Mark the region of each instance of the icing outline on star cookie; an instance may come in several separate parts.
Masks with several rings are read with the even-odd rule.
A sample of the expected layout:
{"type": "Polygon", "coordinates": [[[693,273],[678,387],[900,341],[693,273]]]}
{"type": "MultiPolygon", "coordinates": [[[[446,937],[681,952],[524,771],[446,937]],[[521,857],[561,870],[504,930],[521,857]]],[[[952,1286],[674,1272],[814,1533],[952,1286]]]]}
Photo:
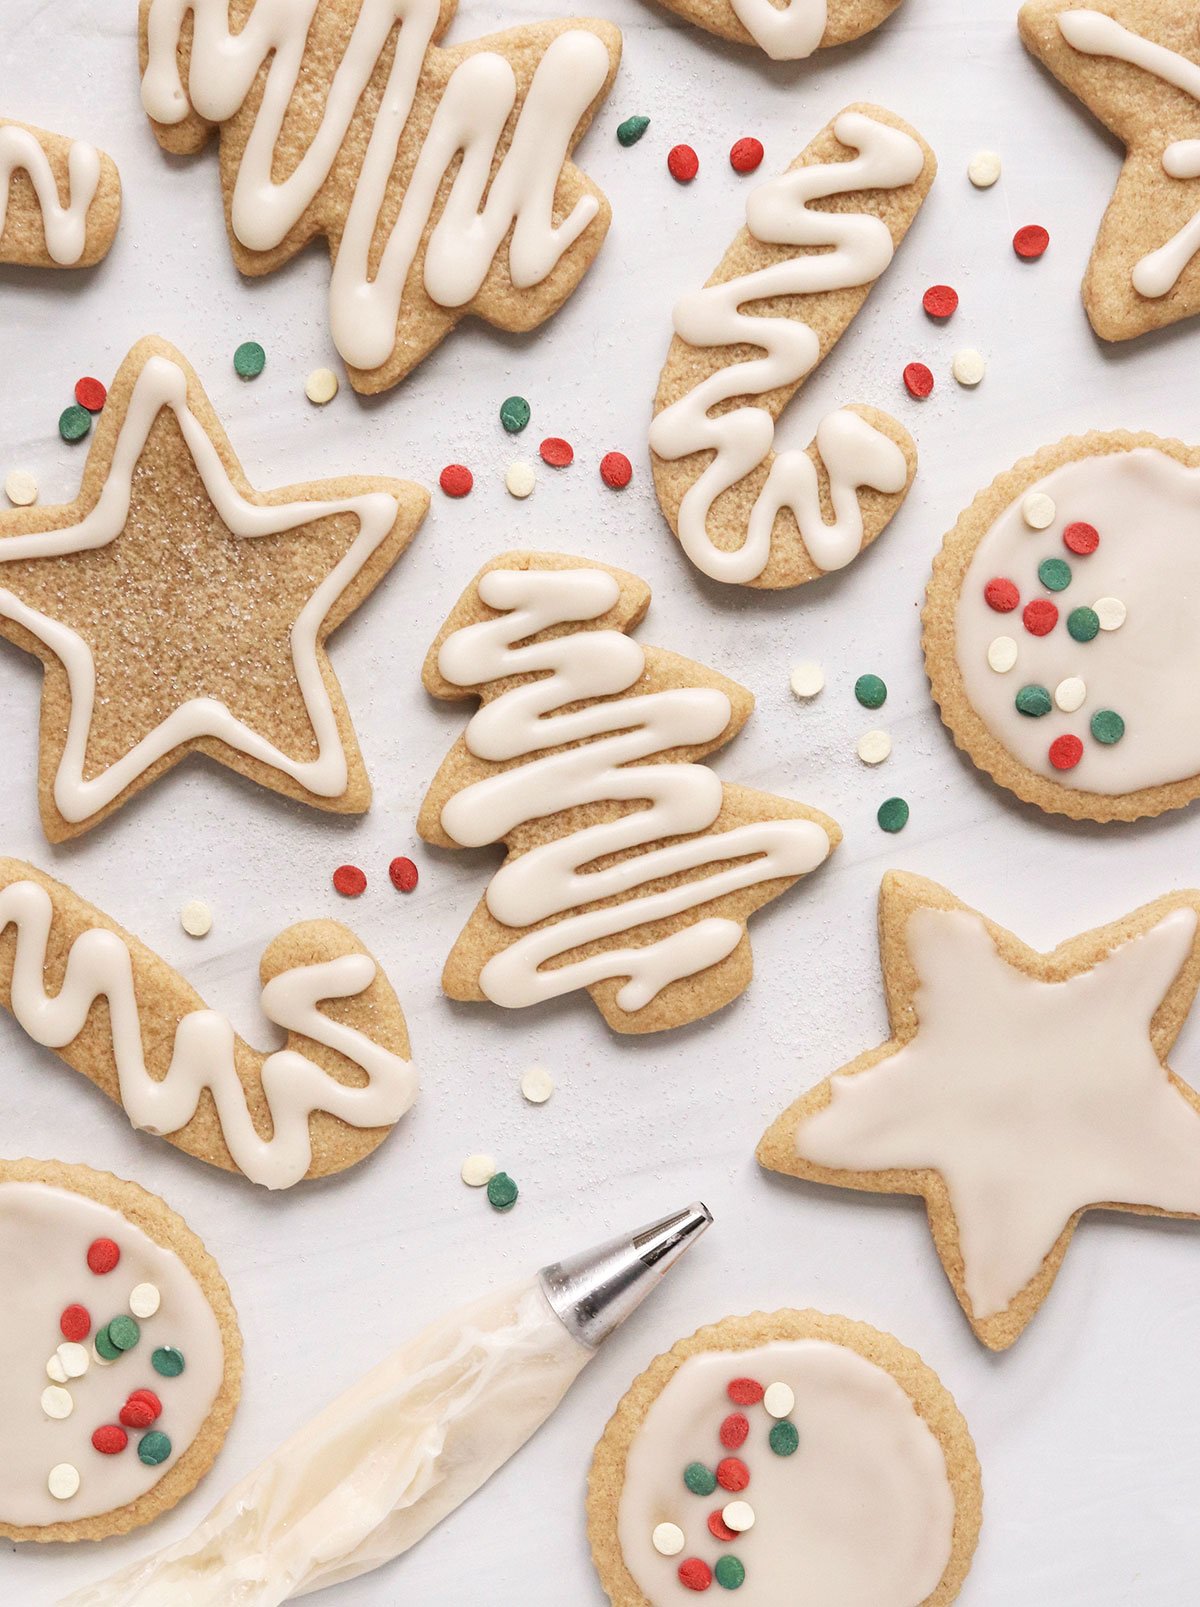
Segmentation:
{"type": "Polygon", "coordinates": [[[84,141],[73,140],[7,119],[0,119],[0,262],[30,266],[89,267],[101,260],[111,247],[120,214],[121,190],[118,172],[111,158],[84,141]],[[18,184],[17,174],[24,175],[24,184],[18,184]]]}

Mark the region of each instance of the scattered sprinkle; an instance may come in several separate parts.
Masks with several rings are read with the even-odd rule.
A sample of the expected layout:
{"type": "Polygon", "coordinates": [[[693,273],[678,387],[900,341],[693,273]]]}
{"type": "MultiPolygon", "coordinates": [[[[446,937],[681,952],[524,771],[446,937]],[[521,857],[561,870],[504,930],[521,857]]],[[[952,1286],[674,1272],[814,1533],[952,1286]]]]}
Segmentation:
{"type": "Polygon", "coordinates": [[[265,349],[256,341],[247,341],[238,346],[234,354],[234,368],[238,376],[246,380],[257,378],[264,371],[266,360],[265,349]]]}
{"type": "Polygon", "coordinates": [[[123,1352],[113,1343],[106,1326],[97,1331],[94,1341],[94,1349],[97,1356],[103,1363],[108,1364],[118,1359],[123,1352]]]}
{"type": "Polygon", "coordinates": [[[1050,239],[1048,231],[1040,225],[1030,224],[1018,229],[1013,238],[1013,249],[1020,258],[1027,260],[1037,259],[1046,251],[1050,239]]]}
{"type": "Polygon", "coordinates": [[[332,884],[336,892],[345,897],[358,897],[364,892],[367,886],[366,874],[359,867],[349,864],[344,864],[335,869],[332,876],[332,884]]]}
{"type": "Polygon", "coordinates": [[[727,1553],[717,1560],[714,1571],[714,1577],[721,1587],[728,1590],[736,1590],[744,1583],[746,1575],[745,1567],[737,1557],[727,1553]]]}
{"type": "Polygon", "coordinates": [[[1059,617],[1056,605],[1047,599],[1035,599],[1025,606],[1022,617],[1026,629],[1030,634],[1040,637],[1047,635],[1056,625],[1059,617]]]}
{"type": "Polygon", "coordinates": [[[128,1443],[128,1436],[124,1429],[114,1423],[98,1427],[91,1436],[91,1443],[96,1450],[105,1455],[116,1455],[121,1453],[128,1443]]]}
{"type": "Polygon", "coordinates": [[[985,585],[984,596],[988,606],[997,612],[1006,613],[1015,610],[1019,602],[1019,590],[1010,579],[1003,577],[995,577],[985,585]]]}
{"type": "Polygon", "coordinates": [[[482,1153],[477,1153],[469,1156],[463,1161],[460,1174],[463,1182],[469,1187],[476,1188],[485,1186],[496,1174],[498,1170],[497,1164],[492,1156],[482,1153]]]}
{"type": "MultiPolygon", "coordinates": [[[[110,1366],[115,1357],[102,1354],[98,1347],[99,1334],[93,1341],[91,1353],[93,1365],[103,1369],[110,1366]]],[[[104,1340],[107,1346],[107,1335],[104,1340]]],[[[115,1350],[115,1347],[108,1347],[115,1350]]]]}
{"type": "Polygon", "coordinates": [[[613,451],[606,454],[601,460],[600,469],[601,478],[606,485],[614,489],[622,489],[629,484],[632,477],[632,466],[629,459],[621,452],[613,451]]]}
{"type": "Polygon", "coordinates": [[[473,475],[470,469],[464,465],[455,463],[444,467],[439,476],[439,485],[444,494],[453,498],[465,497],[473,489],[473,475]]]}
{"type": "Polygon", "coordinates": [[[1040,563],[1038,569],[1038,577],[1041,584],[1051,591],[1057,592],[1067,589],[1071,580],[1071,567],[1065,560],[1058,558],[1046,558],[1040,563]]]}
{"type": "Polygon", "coordinates": [[[1073,734],[1064,734],[1053,741],[1050,746],[1048,756],[1051,764],[1056,770],[1064,771],[1074,768],[1082,757],[1083,747],[1081,740],[1073,734]]]}
{"type": "Polygon", "coordinates": [[[505,487],[510,495],[518,499],[526,499],[535,488],[536,478],[533,468],[527,462],[517,461],[509,466],[505,476],[505,487]]]}
{"type": "Polygon", "coordinates": [[[51,1384],[44,1389],[41,1396],[41,1407],[44,1414],[50,1419],[63,1420],[70,1416],[74,1408],[74,1399],[67,1389],[59,1385],[51,1384]]]}
{"type": "Polygon", "coordinates": [[[647,116],[638,114],[629,117],[619,124],[616,132],[617,140],[622,147],[628,148],[636,144],[642,138],[648,127],[651,119],[647,116]]]}
{"type": "Polygon", "coordinates": [[[765,1410],[772,1418],[780,1419],[788,1417],[795,1407],[795,1395],[790,1386],[782,1382],[775,1382],[766,1389],[763,1402],[765,1410]]]}
{"type": "Polygon", "coordinates": [[[1015,696],[1014,705],[1018,712],[1030,718],[1039,718],[1049,713],[1052,706],[1052,700],[1048,689],[1036,683],[1032,683],[1022,687],[1015,696]]]}
{"type": "Polygon", "coordinates": [[[1063,531],[1063,541],[1069,550],[1081,556],[1090,555],[1098,548],[1100,537],[1095,527],[1089,523],[1081,521],[1075,521],[1068,524],[1063,531]]]}
{"type": "Polygon", "coordinates": [[[905,827],[909,819],[910,809],[906,800],[901,797],[894,797],[886,800],[881,804],[877,812],[877,822],[882,830],[891,834],[897,833],[905,827]]]}
{"type": "Polygon", "coordinates": [[[764,1398],[764,1389],[757,1380],[747,1377],[739,1377],[731,1381],[727,1387],[727,1396],[737,1405],[755,1405],[764,1398]]]}
{"type": "Polygon", "coordinates": [[[680,1527],[667,1521],[657,1525],[652,1532],[652,1543],[656,1551],[663,1556],[675,1556],[682,1550],[685,1543],[685,1535],[680,1527]]]}
{"type": "Polygon", "coordinates": [[[764,147],[756,137],[742,137],[735,142],[730,151],[729,158],[732,168],[739,173],[751,173],[758,168],[764,158],[764,147]]]}
{"type": "Polygon", "coordinates": [[[863,763],[874,766],[883,762],[890,756],[892,749],[892,741],[888,732],[881,729],[873,729],[863,734],[859,739],[856,747],[857,755],[863,763]]]}
{"type": "Polygon", "coordinates": [[[678,1568],[678,1578],[685,1588],[695,1592],[707,1591],[711,1585],[713,1577],[712,1572],[706,1563],[701,1559],[692,1557],[686,1560],[678,1568]]]}
{"type": "Polygon", "coordinates": [[[990,150],[982,150],[975,153],[970,160],[967,171],[971,184],[977,188],[985,189],[991,187],[1001,175],[1001,159],[998,153],[990,150]]]}
{"type": "Polygon", "coordinates": [[[126,1352],[135,1348],[140,1339],[140,1327],[133,1317],[126,1315],[120,1315],[111,1319],[107,1329],[109,1340],[119,1351],[126,1352]]]}
{"type": "Polygon", "coordinates": [[[952,361],[952,376],[963,387],[973,388],[980,383],[986,372],[986,360],[980,352],[971,348],[964,348],[956,353],[952,361]]]}
{"type": "Polygon", "coordinates": [[[487,1182],[487,1199],[494,1209],[500,1212],[505,1212],[511,1209],[517,1200],[519,1191],[516,1182],[505,1172],[499,1171],[487,1182]]]}
{"type": "Polygon", "coordinates": [[[880,708],[886,700],[887,694],[886,684],[879,676],[868,673],[860,676],[855,682],[854,693],[857,700],[863,707],[874,710],[880,708]]]}
{"type": "Polygon", "coordinates": [[[750,1473],[744,1462],[736,1457],[726,1457],[720,1462],[715,1470],[717,1480],[722,1488],[733,1493],[739,1493],[750,1484],[750,1473]]]}
{"type": "Polygon", "coordinates": [[[715,1474],[704,1463],[692,1462],[685,1467],[683,1478],[686,1488],[694,1494],[707,1497],[715,1491],[717,1484],[715,1474]]]}
{"type": "Polygon", "coordinates": [[[1018,646],[1016,640],[1005,634],[993,639],[987,650],[987,662],[994,671],[1001,674],[1009,672],[1016,665],[1018,654],[1018,646]]]}
{"type": "Polygon", "coordinates": [[[754,1511],[750,1504],[744,1501],[733,1501],[724,1507],[721,1515],[725,1526],[736,1533],[746,1532],[753,1527],[755,1519],[754,1511]]]}
{"type": "Polygon", "coordinates": [[[90,1244],[86,1254],[87,1265],[94,1274],[101,1275],[111,1272],[120,1261],[120,1249],[111,1238],[102,1237],[95,1240],[90,1244]]]}
{"type": "Polygon", "coordinates": [[[67,1500],[74,1496],[80,1487],[80,1476],[76,1467],[68,1463],[59,1463],[52,1468],[47,1477],[47,1487],[49,1492],[56,1500],[67,1500]]]}
{"type": "Polygon", "coordinates": [[[144,1282],[135,1286],[129,1297],[129,1308],[134,1317],[144,1320],[154,1316],[159,1309],[161,1302],[160,1292],[156,1286],[148,1282],[144,1282]]]}
{"type": "Polygon", "coordinates": [[[1052,498],[1044,492],[1032,491],[1027,494],[1022,503],[1022,516],[1025,522],[1031,529],[1040,530],[1046,529],[1053,522],[1056,515],[1056,506],[1052,498]]]}
{"type": "Polygon", "coordinates": [[[121,1426],[141,1430],[149,1427],[159,1414],[146,1399],[139,1396],[128,1399],[118,1414],[121,1426]]]}
{"type": "Polygon", "coordinates": [[[928,288],[923,295],[922,304],[927,315],[938,320],[945,320],[952,316],[959,304],[958,294],[950,285],[938,284],[928,288]]]}
{"type": "Polygon", "coordinates": [[[791,691],[797,698],[808,699],[817,695],[824,687],[825,679],[822,667],[818,662],[809,660],[796,663],[792,668],[790,678],[791,691]]]}
{"type": "Polygon", "coordinates": [[[12,470],[6,477],[4,487],[6,498],[15,506],[30,506],[38,500],[38,484],[31,472],[23,470],[12,470]]]}
{"type": "Polygon", "coordinates": [[[389,863],[389,877],[394,887],[400,892],[408,893],[414,890],[418,884],[419,876],[418,868],[412,859],[404,856],[397,856],[389,863]]]}
{"type": "Polygon", "coordinates": [[[56,1356],[67,1379],[82,1378],[90,1368],[90,1357],[87,1348],[82,1344],[75,1341],[66,1341],[57,1348],[56,1356]]]}
{"type": "Polygon", "coordinates": [[[72,1303],[65,1308],[60,1317],[60,1330],[66,1340],[76,1343],[86,1338],[91,1330],[91,1317],[86,1307],[77,1303],[72,1303]]]}
{"type": "Polygon", "coordinates": [[[151,1359],[155,1371],[165,1377],[177,1377],[185,1370],[185,1360],[182,1352],[173,1346],[164,1346],[154,1350],[151,1359]]]}
{"type": "Polygon", "coordinates": [[[46,1372],[51,1381],[58,1384],[65,1384],[67,1380],[67,1375],[61,1359],[56,1351],[48,1360],[46,1366],[46,1372]]]}
{"type": "Polygon", "coordinates": [[[308,400],[315,405],[324,406],[333,400],[338,393],[340,383],[337,375],[333,370],[326,367],[320,367],[310,372],[305,385],[305,393],[308,400]]]}
{"type": "Polygon", "coordinates": [[[1104,709],[1094,712],[1090,724],[1091,734],[1096,741],[1104,745],[1112,745],[1120,741],[1125,733],[1125,723],[1123,718],[1113,710],[1104,709]]]}
{"type": "Polygon", "coordinates": [[[541,444],[539,449],[542,459],[551,467],[560,468],[568,466],[573,462],[574,452],[569,442],[562,438],[548,437],[541,444]]]}
{"type": "Polygon", "coordinates": [[[1079,677],[1071,676],[1060,681],[1054,690],[1054,702],[1062,712],[1072,713],[1078,710],[1086,700],[1087,690],[1085,682],[1079,677]]]}
{"type": "Polygon", "coordinates": [[[167,1435],[157,1430],[152,1430],[139,1440],[137,1450],[139,1460],[147,1465],[156,1466],[162,1463],[170,1456],[172,1448],[171,1442],[167,1435]]]}
{"type": "Polygon", "coordinates": [[[716,1509],[709,1514],[707,1521],[707,1526],[713,1537],[722,1542],[727,1543],[737,1538],[736,1532],[728,1527],[725,1523],[720,1509],[716,1509]]]}
{"type": "Polygon", "coordinates": [[[97,414],[102,410],[107,399],[107,391],[102,382],[91,376],[79,378],[74,389],[75,401],[90,413],[97,414]]]}
{"type": "Polygon", "coordinates": [[[85,437],[91,429],[91,414],[79,405],[75,404],[65,409],[60,416],[58,426],[60,435],[64,441],[75,442],[85,437]]]}
{"type": "Polygon", "coordinates": [[[768,1442],[771,1450],[778,1456],[791,1456],[798,1449],[799,1435],[795,1425],[789,1420],[781,1420],[773,1425],[769,1433],[768,1442]]]}
{"type": "Polygon", "coordinates": [[[928,398],[934,387],[934,377],[927,365],[919,362],[911,362],[903,369],[903,381],[911,396],[918,399],[928,398]]]}
{"type": "Polygon", "coordinates": [[[1123,602],[1114,597],[1105,597],[1097,600],[1093,606],[1101,630],[1110,631],[1118,629],[1124,624],[1127,617],[1127,609],[1123,602]]]}
{"type": "Polygon", "coordinates": [[[695,179],[699,169],[699,159],[694,149],[686,144],[680,144],[673,147],[668,154],[667,163],[670,174],[678,183],[685,184],[695,179]]]}
{"type": "Polygon", "coordinates": [[[750,1432],[750,1421],[741,1411],[729,1414],[721,1423],[718,1434],[721,1443],[726,1449],[733,1450],[739,1449],[745,1442],[750,1432]]]}
{"type": "Polygon", "coordinates": [[[1067,619],[1067,629],[1072,638],[1080,643],[1092,641],[1100,629],[1099,615],[1091,608],[1084,606],[1072,610],[1067,619]]]}
{"type": "Polygon", "coordinates": [[[538,1063],[523,1072],[520,1084],[522,1094],[527,1101],[534,1104],[546,1103],[555,1090],[554,1080],[549,1071],[538,1063]]]}
{"type": "Polygon", "coordinates": [[[212,930],[213,918],[210,909],[203,901],[198,899],[187,902],[180,912],[180,922],[185,933],[195,938],[202,938],[212,930]]]}
{"type": "Polygon", "coordinates": [[[506,398],[501,405],[499,414],[501,423],[506,431],[511,434],[517,434],[524,430],[530,421],[531,411],[529,402],[523,396],[516,395],[506,398]]]}

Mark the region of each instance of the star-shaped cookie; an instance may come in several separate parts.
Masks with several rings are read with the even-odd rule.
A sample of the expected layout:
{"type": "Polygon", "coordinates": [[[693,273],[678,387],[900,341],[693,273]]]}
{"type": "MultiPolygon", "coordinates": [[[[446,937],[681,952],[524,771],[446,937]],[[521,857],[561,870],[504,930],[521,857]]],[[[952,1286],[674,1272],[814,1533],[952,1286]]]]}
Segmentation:
{"type": "Polygon", "coordinates": [[[325,652],[325,639],[367,596],[411,540],[429,503],[422,487],[388,479],[341,478],[264,494],[252,491],[193,369],[167,342],[148,337],[133,348],[112,385],[86,464],[79,496],[67,506],[24,508],[0,514],[0,634],[41,658],[45,667],[41,720],[40,797],[43,826],[50,841],[65,840],[90,828],[191,752],[202,752],[276,792],[340,813],[360,812],[369,806],[370,786],[343,696],[325,652]]]}
{"type": "Polygon", "coordinates": [[[938,1255],[976,1335],[991,1349],[1004,1349],[1018,1337],[1047,1296],[1082,1212],[1095,1207],[1200,1219],[1200,1093],[1179,1079],[1165,1062],[1200,984],[1200,892],[1170,894],[1107,926],[1074,937],[1047,954],[1037,953],[931,881],[890,872],[882,884],[879,915],[881,955],[892,1036],[801,1097],[766,1133],[757,1151],[761,1165],[799,1177],[865,1191],[923,1195],[938,1255]]]}
{"type": "Polygon", "coordinates": [[[1117,185],[1101,224],[1083,284],[1083,302],[1093,327],[1104,340],[1120,341],[1166,326],[1200,311],[1200,27],[1195,6],[1170,0],[1027,0],[1018,17],[1021,36],[1028,49],[1128,147],[1117,185]]]}

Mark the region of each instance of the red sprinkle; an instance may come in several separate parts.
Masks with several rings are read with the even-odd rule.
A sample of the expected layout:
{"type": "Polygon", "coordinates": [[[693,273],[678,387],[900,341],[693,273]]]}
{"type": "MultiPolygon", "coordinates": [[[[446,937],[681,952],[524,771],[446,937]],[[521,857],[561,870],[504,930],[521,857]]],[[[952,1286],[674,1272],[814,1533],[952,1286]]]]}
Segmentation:
{"type": "Polygon", "coordinates": [[[910,394],[916,399],[924,399],[930,395],[934,387],[934,378],[930,369],[922,363],[912,362],[903,369],[903,381],[910,394]]]}
{"type": "Polygon", "coordinates": [[[83,1305],[76,1303],[67,1306],[62,1313],[60,1319],[60,1330],[68,1341],[77,1343],[86,1338],[91,1329],[91,1320],[89,1312],[83,1305]]]}
{"type": "Polygon", "coordinates": [[[94,1431],[91,1438],[92,1445],[99,1452],[106,1455],[115,1455],[124,1450],[128,1442],[128,1436],[124,1429],[114,1424],[100,1426],[94,1431]]]}
{"type": "Polygon", "coordinates": [[[957,309],[960,300],[957,293],[950,285],[938,284],[927,289],[923,297],[923,308],[930,317],[941,320],[948,319],[957,309]]]}
{"type": "Polygon", "coordinates": [[[739,1377],[731,1381],[727,1387],[727,1396],[736,1404],[745,1406],[756,1404],[762,1400],[765,1392],[763,1386],[754,1379],[747,1377],[739,1377]]]}
{"type": "Polygon", "coordinates": [[[721,1510],[717,1509],[710,1514],[707,1520],[707,1525],[710,1532],[717,1540],[724,1542],[730,1542],[736,1539],[738,1532],[731,1529],[724,1521],[721,1510]]]}
{"type": "Polygon", "coordinates": [[[689,183],[696,177],[699,167],[699,159],[694,149],[686,144],[680,144],[673,147],[668,155],[667,162],[669,173],[679,183],[689,183]]]}
{"type": "Polygon", "coordinates": [[[548,465],[558,468],[568,466],[573,462],[574,452],[569,442],[562,438],[550,437],[541,442],[540,453],[542,458],[548,465]]]}
{"type": "Polygon", "coordinates": [[[725,1418],[719,1429],[719,1437],[722,1445],[731,1450],[739,1448],[747,1439],[750,1428],[749,1420],[742,1413],[732,1413],[725,1418]]]}
{"type": "Polygon", "coordinates": [[[712,1571],[704,1561],[698,1558],[688,1558],[679,1566],[678,1575],[680,1582],[689,1590],[696,1592],[708,1591],[712,1583],[712,1571]]]}
{"type": "Polygon", "coordinates": [[[155,1392],[147,1388],[140,1388],[131,1392],[128,1398],[129,1402],[140,1401],[145,1402],[152,1410],[155,1417],[161,1415],[162,1409],[162,1403],[155,1392]]]}
{"type": "Polygon", "coordinates": [[[356,866],[347,864],[338,867],[333,873],[332,880],[335,891],[346,897],[358,897],[366,890],[367,879],[363,871],[356,866]]]}
{"type": "Polygon", "coordinates": [[[1089,555],[1097,549],[1100,539],[1099,534],[1095,527],[1087,522],[1077,521],[1067,525],[1063,532],[1063,541],[1069,550],[1081,556],[1089,555]]]}
{"type": "Polygon", "coordinates": [[[603,482],[611,488],[621,489],[628,485],[632,477],[632,466],[629,459],[622,453],[614,451],[606,454],[600,463],[600,472],[603,482]]]}
{"type": "Polygon", "coordinates": [[[985,600],[994,611],[1004,613],[1013,611],[1019,603],[1019,591],[1015,584],[1007,578],[995,577],[987,583],[984,590],[985,600]]]}
{"type": "Polygon", "coordinates": [[[121,1409],[119,1416],[120,1423],[129,1429],[147,1429],[160,1414],[144,1399],[131,1397],[121,1409]]]}
{"type": "Polygon", "coordinates": [[[1040,225],[1032,224],[1019,228],[1013,238],[1013,249],[1019,257],[1028,260],[1038,259],[1046,250],[1050,239],[1048,231],[1040,225]]]}
{"type": "Polygon", "coordinates": [[[739,1492],[747,1488],[750,1481],[750,1472],[741,1460],[735,1457],[722,1459],[715,1470],[717,1479],[722,1488],[732,1492],[739,1492]]]}
{"type": "Polygon", "coordinates": [[[1056,625],[1059,617],[1056,605],[1047,599],[1035,599],[1026,605],[1023,614],[1023,623],[1030,634],[1040,637],[1048,634],[1056,625]]]}
{"type": "Polygon", "coordinates": [[[454,498],[460,498],[469,494],[473,487],[473,475],[469,468],[460,464],[451,464],[443,468],[439,477],[439,486],[445,494],[454,498]]]}
{"type": "Polygon", "coordinates": [[[116,1243],[108,1238],[98,1238],[89,1246],[86,1257],[88,1266],[94,1274],[102,1275],[114,1270],[120,1259],[120,1250],[116,1243]]]}
{"type": "Polygon", "coordinates": [[[99,413],[104,407],[107,397],[106,387],[98,380],[92,377],[83,377],[76,384],[74,392],[76,402],[87,411],[94,414],[99,413]]]}
{"type": "Polygon", "coordinates": [[[1072,769],[1081,760],[1083,753],[1083,744],[1077,736],[1070,734],[1064,734],[1053,741],[1049,749],[1049,759],[1054,768],[1061,771],[1072,769]]]}
{"type": "Polygon", "coordinates": [[[389,867],[389,877],[396,890],[407,893],[415,889],[418,883],[419,875],[417,865],[410,859],[401,855],[391,861],[389,867]]]}
{"type": "Polygon", "coordinates": [[[731,148],[729,156],[730,163],[734,170],[740,173],[749,173],[758,168],[764,158],[764,147],[756,137],[744,137],[737,140],[731,148]]]}

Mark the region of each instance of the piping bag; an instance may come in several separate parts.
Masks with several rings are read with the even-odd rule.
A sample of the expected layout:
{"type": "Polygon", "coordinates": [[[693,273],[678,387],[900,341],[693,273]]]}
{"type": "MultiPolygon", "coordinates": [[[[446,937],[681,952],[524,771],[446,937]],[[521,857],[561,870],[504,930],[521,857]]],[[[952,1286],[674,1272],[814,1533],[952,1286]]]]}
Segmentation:
{"type": "Polygon", "coordinates": [[[605,1338],[625,1320],[712,1219],[704,1204],[695,1203],[637,1231],[542,1269],[529,1280],[471,1303],[411,1339],[318,1414],[222,1499],[192,1535],[64,1599],[62,1607],[269,1607],[371,1571],[406,1551],[479,1488],[545,1421],[605,1338]]]}

